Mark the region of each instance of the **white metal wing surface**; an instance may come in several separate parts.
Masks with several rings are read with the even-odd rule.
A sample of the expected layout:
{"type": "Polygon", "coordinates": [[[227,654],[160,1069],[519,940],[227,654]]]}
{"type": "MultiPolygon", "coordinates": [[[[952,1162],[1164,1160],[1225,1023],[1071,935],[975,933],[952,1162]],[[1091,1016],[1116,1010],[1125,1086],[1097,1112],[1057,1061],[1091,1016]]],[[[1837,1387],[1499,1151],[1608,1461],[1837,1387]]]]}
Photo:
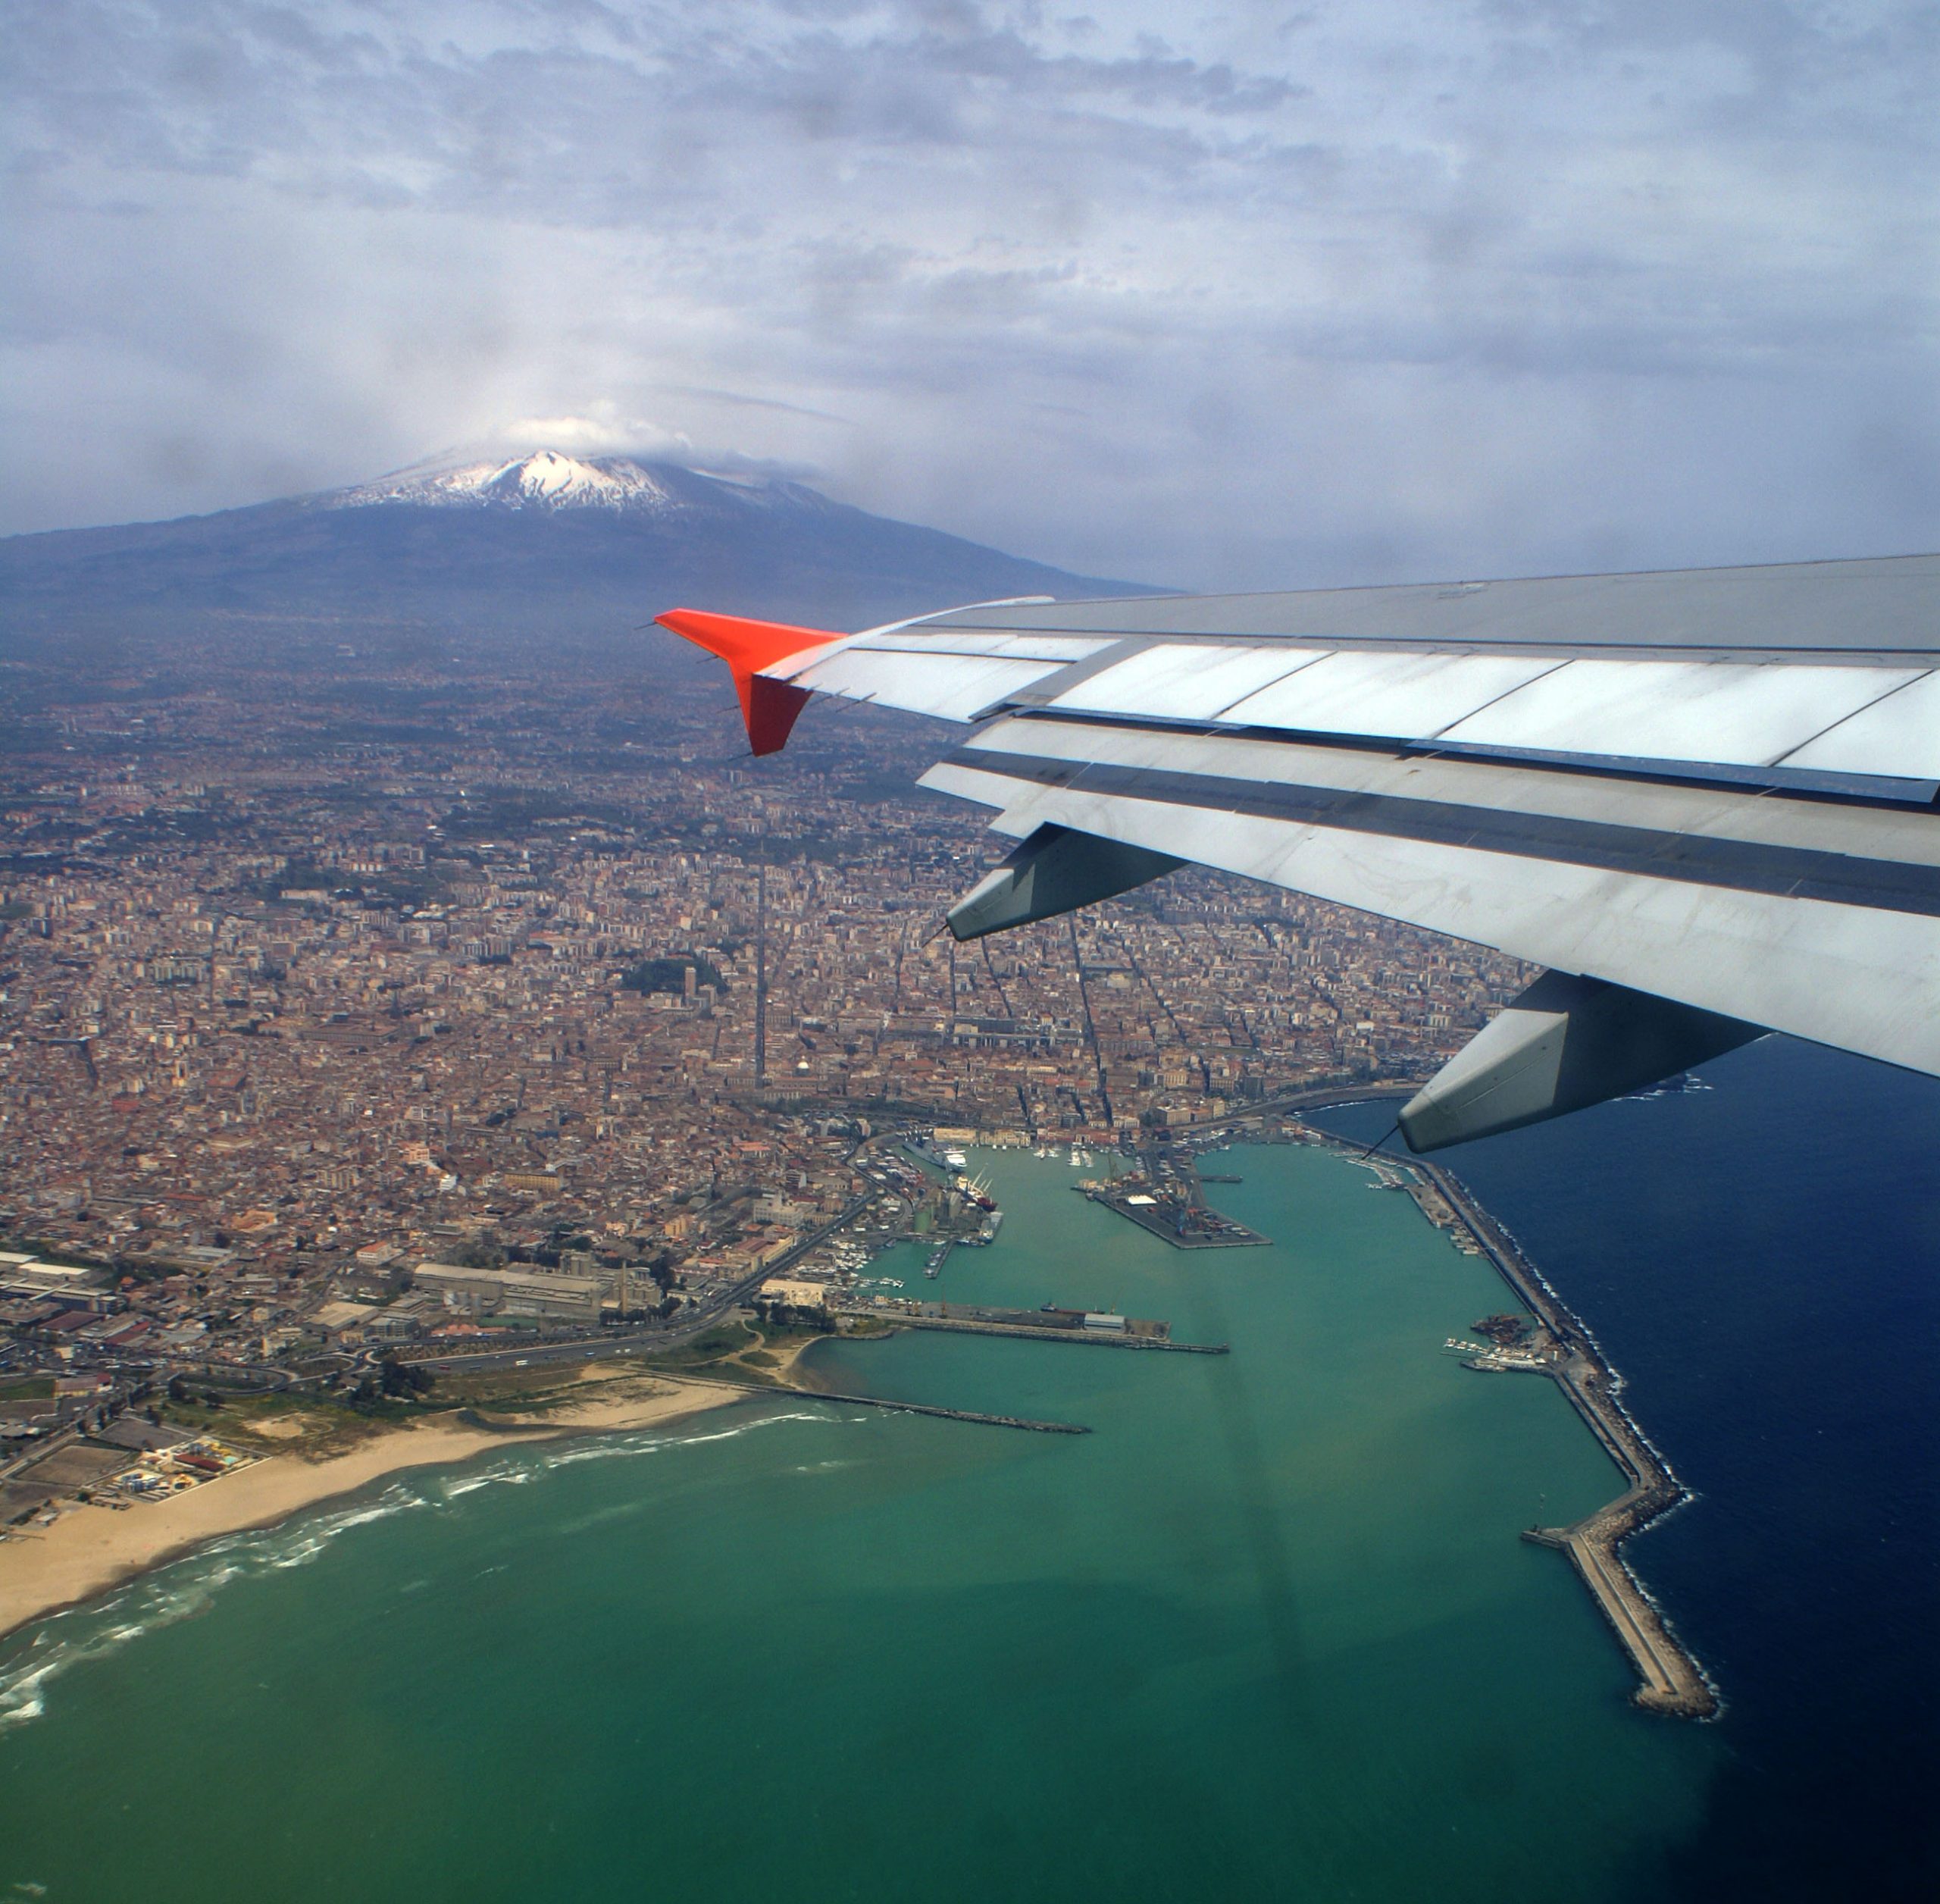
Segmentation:
{"type": "Polygon", "coordinates": [[[922,781],[988,806],[1018,850],[950,914],[963,938],[1072,909],[1194,860],[1495,947],[1550,970],[1422,1091],[1403,1115],[1409,1141],[1423,1149],[1546,1117],[1650,1081],[1772,1029],[1940,1075],[1940,557],[1248,596],[989,604],[846,637],[674,610],[662,619],[731,660],[758,751],[778,745],[810,693],[830,694],[969,722],[973,730],[922,781]]]}

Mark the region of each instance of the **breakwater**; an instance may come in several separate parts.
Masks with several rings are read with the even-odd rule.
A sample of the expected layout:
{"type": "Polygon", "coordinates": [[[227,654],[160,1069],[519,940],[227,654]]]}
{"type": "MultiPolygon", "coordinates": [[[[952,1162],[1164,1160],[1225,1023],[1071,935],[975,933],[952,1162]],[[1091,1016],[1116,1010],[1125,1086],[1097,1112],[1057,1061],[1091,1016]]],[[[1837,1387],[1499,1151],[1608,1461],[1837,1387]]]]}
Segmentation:
{"type": "Polygon", "coordinates": [[[791,1385],[736,1381],[719,1377],[683,1375],[678,1378],[683,1382],[735,1389],[750,1395],[787,1396],[793,1398],[866,1407],[889,1412],[928,1416],[965,1423],[1006,1428],[1032,1433],[1064,1435],[1085,1435],[1093,1432],[1087,1426],[968,1410],[866,1395],[807,1389],[791,1385]]]}
{"type": "Polygon", "coordinates": [[[1527,1260],[1514,1241],[1446,1168],[1417,1159],[1410,1166],[1432,1181],[1507,1282],[1550,1334],[1560,1351],[1544,1367],[1625,1477],[1628,1485],[1619,1497],[1571,1527],[1526,1530],[1523,1538],[1566,1552],[1644,1681],[1636,1699],[1645,1708],[1676,1716],[1706,1718],[1716,1715],[1719,1699],[1698,1661],[1678,1639],[1621,1552],[1622,1543],[1688,1498],[1687,1492],[1662,1454],[1653,1446],[1619,1400],[1620,1380],[1584,1326],[1527,1260]]]}
{"type": "MultiPolygon", "coordinates": [[[[1566,1552],[1638,1671],[1643,1684],[1635,1696],[1638,1705],[1667,1715],[1709,1719],[1719,1709],[1717,1694],[1697,1660],[1679,1639],[1620,1551],[1624,1541],[1688,1498],[1686,1489],[1621,1403],[1621,1381],[1583,1324],[1523,1254],[1519,1245],[1445,1167],[1413,1157],[1398,1167],[1433,1188],[1447,1213],[1444,1219],[1425,1197],[1415,1200],[1441,1226],[1458,1223],[1550,1338],[1554,1348],[1538,1362],[1512,1365],[1553,1379],[1624,1477],[1627,1485],[1619,1497],[1569,1527],[1526,1529],[1524,1539],[1566,1552]]],[[[1303,1123],[1300,1132],[1309,1140],[1360,1159],[1363,1148],[1303,1123]]],[[[1476,1360],[1468,1365],[1484,1370],[1509,1365],[1476,1360]]]]}

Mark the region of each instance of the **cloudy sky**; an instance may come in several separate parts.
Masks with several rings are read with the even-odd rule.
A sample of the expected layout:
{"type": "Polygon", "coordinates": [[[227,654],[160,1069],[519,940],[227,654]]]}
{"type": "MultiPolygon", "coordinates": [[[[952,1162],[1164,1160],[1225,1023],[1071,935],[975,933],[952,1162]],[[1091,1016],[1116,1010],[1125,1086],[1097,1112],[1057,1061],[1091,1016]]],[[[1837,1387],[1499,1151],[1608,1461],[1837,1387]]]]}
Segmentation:
{"type": "Polygon", "coordinates": [[[748,457],[793,467],[841,498],[1093,572],[1214,587],[1760,559],[1940,547],[1940,8],[1860,0],[1294,0],[1288,5],[988,5],[965,0],[0,0],[0,531],[174,515],[366,478],[446,447],[490,440],[748,457]]]}

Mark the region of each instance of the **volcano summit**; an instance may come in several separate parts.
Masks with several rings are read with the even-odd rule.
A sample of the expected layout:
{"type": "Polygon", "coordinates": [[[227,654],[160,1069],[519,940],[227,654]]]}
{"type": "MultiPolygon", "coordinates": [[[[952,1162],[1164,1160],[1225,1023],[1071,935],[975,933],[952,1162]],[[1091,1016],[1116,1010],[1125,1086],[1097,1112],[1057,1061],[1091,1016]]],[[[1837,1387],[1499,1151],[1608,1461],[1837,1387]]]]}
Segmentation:
{"type": "Polygon", "coordinates": [[[171,521],[49,532],[0,540],[0,651],[50,659],[66,645],[132,637],[377,631],[461,631],[473,638],[601,640],[628,634],[668,600],[706,599],[732,612],[856,628],[959,602],[1028,593],[1070,597],[1147,592],[1134,584],[1076,575],[928,528],[870,514],[786,478],[697,470],[668,461],[540,449],[513,458],[462,457],[420,464],[366,484],[171,521]]]}

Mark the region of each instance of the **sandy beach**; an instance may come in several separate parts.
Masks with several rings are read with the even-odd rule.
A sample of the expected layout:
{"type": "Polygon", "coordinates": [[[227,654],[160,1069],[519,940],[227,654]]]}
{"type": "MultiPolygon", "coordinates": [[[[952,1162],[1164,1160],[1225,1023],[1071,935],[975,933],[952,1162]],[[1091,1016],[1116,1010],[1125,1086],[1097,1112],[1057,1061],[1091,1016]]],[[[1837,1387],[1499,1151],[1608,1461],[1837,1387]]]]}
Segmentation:
{"type": "Polygon", "coordinates": [[[735,1389],[662,1376],[590,1381],[587,1400],[550,1410],[542,1418],[493,1428],[449,1416],[433,1416],[383,1433],[333,1459],[308,1461],[296,1454],[270,1455],[171,1498],[118,1510],[101,1505],[70,1506],[51,1527],[19,1530],[20,1536],[0,1542],[0,1637],[27,1624],[93,1597],[221,1535],[273,1525],[311,1507],[409,1468],[455,1464],[513,1443],[658,1426],[743,1399],[735,1389]]]}

